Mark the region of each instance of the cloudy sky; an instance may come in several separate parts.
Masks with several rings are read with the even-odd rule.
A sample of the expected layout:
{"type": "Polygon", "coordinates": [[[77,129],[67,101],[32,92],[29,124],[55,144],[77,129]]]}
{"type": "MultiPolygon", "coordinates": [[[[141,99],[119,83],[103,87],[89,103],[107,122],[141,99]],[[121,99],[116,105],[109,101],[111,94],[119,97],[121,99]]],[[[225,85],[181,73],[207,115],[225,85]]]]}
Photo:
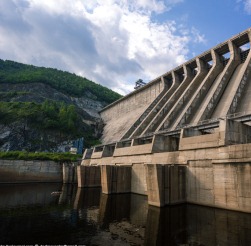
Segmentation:
{"type": "Polygon", "coordinates": [[[147,82],[176,67],[184,62],[226,40],[251,26],[251,0],[133,0],[0,0],[0,59],[6,59],[34,65],[55,68],[77,74],[110,88],[122,94],[126,94],[132,91],[136,80],[140,78],[147,82]]]}

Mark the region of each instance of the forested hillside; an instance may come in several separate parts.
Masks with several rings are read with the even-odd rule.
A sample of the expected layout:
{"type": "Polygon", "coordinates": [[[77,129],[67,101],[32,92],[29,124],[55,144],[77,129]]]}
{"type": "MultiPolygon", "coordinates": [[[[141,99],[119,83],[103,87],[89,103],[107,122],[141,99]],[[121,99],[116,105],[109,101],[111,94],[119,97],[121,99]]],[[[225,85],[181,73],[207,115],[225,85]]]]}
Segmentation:
{"type": "Polygon", "coordinates": [[[66,72],[55,69],[31,66],[11,61],[4,61],[0,59],[0,150],[53,151],[63,151],[69,148],[73,140],[80,138],[84,138],[84,144],[86,148],[98,143],[102,128],[102,123],[98,113],[103,107],[120,98],[120,95],[107,88],[79,76],[66,72]]]}
{"type": "Polygon", "coordinates": [[[68,72],[61,71],[56,69],[40,67],[38,67],[31,65],[27,65],[7,60],[5,61],[0,59],[0,83],[38,83],[40,82],[48,85],[59,91],[68,95],[77,97],[81,97],[85,95],[89,95],[88,92],[92,95],[92,99],[103,101],[109,104],[120,98],[122,96],[117,93],[105,87],[95,83],[87,79],[68,72]]]}

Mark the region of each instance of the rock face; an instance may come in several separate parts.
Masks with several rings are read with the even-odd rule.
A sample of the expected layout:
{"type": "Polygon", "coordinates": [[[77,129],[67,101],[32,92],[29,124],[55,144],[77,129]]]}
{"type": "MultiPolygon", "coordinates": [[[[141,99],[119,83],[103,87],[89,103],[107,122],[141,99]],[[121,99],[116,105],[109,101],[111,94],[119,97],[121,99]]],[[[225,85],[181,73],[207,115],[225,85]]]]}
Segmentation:
{"type": "Polygon", "coordinates": [[[0,84],[0,92],[25,92],[22,94],[18,94],[10,98],[5,98],[4,101],[15,102],[30,102],[43,103],[46,99],[63,102],[67,104],[73,104],[79,108],[82,112],[84,120],[85,119],[101,118],[98,113],[101,109],[107,105],[107,103],[97,100],[99,99],[94,100],[95,96],[93,96],[90,92],[86,92],[84,96],[78,98],[69,96],[53,88],[48,85],[41,83],[29,83],[25,84],[0,84]]]}
{"type": "MultiPolygon", "coordinates": [[[[0,83],[0,101],[11,102],[29,102],[42,103],[46,100],[59,102],[63,102],[67,105],[75,105],[77,110],[78,115],[80,115],[83,123],[87,126],[91,127],[93,134],[97,137],[101,134],[102,130],[102,122],[98,112],[108,104],[106,102],[96,99],[94,95],[87,91],[82,97],[72,97],[61,92],[43,83],[26,83],[18,84],[0,83]]],[[[41,150],[56,151],[66,149],[72,144],[71,141],[62,141],[62,138],[57,136],[53,131],[41,132],[31,126],[25,124],[25,122],[18,121],[8,124],[0,124],[0,151],[21,150],[37,151],[41,150]]]]}

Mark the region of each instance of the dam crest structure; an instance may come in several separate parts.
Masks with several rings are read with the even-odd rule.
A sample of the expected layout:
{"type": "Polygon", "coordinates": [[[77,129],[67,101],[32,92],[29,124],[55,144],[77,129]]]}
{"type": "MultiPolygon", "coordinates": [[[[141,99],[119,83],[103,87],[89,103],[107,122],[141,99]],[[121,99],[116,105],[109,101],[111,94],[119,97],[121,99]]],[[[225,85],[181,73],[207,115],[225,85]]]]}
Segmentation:
{"type": "Polygon", "coordinates": [[[148,83],[101,110],[100,115],[105,125],[102,138],[102,144],[85,150],[81,164],[77,169],[78,187],[92,187],[101,186],[104,194],[126,193],[131,192],[148,196],[148,204],[159,207],[174,204],[191,203],[251,213],[251,54],[250,50],[251,34],[250,28],[225,41],[148,83]]]}

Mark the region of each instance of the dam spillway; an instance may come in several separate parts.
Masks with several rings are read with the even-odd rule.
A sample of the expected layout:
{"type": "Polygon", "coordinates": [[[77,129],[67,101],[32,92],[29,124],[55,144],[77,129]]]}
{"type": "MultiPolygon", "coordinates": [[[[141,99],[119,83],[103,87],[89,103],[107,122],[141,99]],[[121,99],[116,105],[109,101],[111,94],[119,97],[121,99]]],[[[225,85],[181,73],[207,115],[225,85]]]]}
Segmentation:
{"type": "Polygon", "coordinates": [[[248,29],[157,78],[103,109],[100,114],[105,126],[102,138],[103,144],[90,149],[86,149],[81,164],[78,168],[78,187],[102,186],[102,192],[107,194],[131,192],[148,196],[148,203],[157,207],[185,202],[247,212],[251,213],[251,82],[251,54],[250,50],[251,34],[251,29],[248,29]]]}

